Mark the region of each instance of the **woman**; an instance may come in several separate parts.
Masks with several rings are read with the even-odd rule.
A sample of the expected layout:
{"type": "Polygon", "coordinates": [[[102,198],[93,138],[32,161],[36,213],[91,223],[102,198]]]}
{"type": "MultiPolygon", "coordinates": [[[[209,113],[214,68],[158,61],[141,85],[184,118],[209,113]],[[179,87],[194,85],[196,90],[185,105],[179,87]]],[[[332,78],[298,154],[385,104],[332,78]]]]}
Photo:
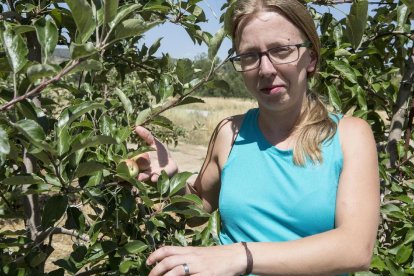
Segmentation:
{"type": "MultiPolygon", "coordinates": [[[[237,275],[245,274],[272,275],[332,275],[363,270],[369,267],[376,236],[379,214],[379,186],[377,156],[374,138],[368,124],[357,118],[330,115],[314,94],[308,91],[307,81],[316,71],[319,58],[319,42],[313,21],[303,5],[295,0],[244,0],[237,2],[233,17],[233,42],[237,55],[231,59],[235,69],[241,73],[248,89],[258,102],[258,108],[224,120],[219,124],[211,140],[205,162],[195,182],[188,185],[186,193],[195,193],[200,196],[207,211],[211,212],[218,208],[222,219],[220,238],[222,245],[211,247],[163,247],[152,253],[147,260],[147,265],[154,265],[150,275],[237,275]]],[[[161,169],[172,175],[178,169],[162,145],[144,128],[138,126],[135,132],[156,149],[162,160],[152,159],[150,168],[139,175],[139,179],[156,181],[161,169]]]]}

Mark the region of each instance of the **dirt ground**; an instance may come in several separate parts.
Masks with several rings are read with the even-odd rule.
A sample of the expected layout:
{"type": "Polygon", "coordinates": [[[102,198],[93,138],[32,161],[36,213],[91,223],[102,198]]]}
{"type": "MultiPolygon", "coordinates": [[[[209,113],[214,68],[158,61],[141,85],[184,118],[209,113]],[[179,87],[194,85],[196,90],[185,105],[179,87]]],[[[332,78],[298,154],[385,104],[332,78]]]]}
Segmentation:
{"type": "Polygon", "coordinates": [[[176,161],[180,171],[186,171],[198,173],[203,163],[207,150],[206,146],[186,144],[185,145],[180,143],[176,148],[169,146],[169,150],[174,160],[176,161]]]}

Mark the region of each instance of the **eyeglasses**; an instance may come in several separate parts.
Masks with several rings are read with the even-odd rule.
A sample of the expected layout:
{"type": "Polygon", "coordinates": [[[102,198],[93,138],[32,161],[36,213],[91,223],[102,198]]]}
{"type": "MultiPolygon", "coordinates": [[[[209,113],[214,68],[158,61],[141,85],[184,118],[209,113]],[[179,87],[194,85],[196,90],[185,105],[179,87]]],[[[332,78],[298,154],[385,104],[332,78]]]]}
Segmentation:
{"type": "Polygon", "coordinates": [[[310,41],[306,41],[299,44],[281,46],[269,49],[267,51],[259,52],[254,52],[242,54],[235,56],[230,59],[236,71],[243,72],[256,69],[256,68],[260,67],[261,63],[262,56],[266,55],[272,63],[274,65],[290,63],[297,61],[299,58],[299,48],[304,47],[308,48],[312,45],[310,41]]]}

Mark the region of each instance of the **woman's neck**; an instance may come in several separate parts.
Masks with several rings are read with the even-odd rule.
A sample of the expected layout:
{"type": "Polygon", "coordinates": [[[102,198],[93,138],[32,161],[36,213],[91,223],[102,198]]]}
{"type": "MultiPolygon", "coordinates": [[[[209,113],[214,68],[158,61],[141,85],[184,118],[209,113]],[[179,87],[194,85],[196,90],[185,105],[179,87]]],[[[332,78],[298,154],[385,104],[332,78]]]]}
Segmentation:
{"type": "Polygon", "coordinates": [[[285,141],[290,141],[294,140],[295,135],[294,131],[300,120],[301,115],[303,110],[303,106],[306,104],[307,100],[305,96],[300,106],[296,108],[280,111],[273,111],[265,109],[260,109],[258,121],[259,127],[266,139],[274,145],[278,144],[285,141]]]}

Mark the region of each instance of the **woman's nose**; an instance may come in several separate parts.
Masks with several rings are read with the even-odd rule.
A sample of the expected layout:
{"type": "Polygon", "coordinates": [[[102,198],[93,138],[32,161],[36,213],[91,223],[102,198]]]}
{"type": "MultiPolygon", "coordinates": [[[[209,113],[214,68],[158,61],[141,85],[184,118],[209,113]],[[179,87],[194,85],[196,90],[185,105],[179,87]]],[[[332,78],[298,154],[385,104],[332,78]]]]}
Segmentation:
{"type": "Polygon", "coordinates": [[[261,56],[261,60],[260,64],[259,73],[260,74],[264,76],[269,75],[275,75],[277,72],[276,68],[273,64],[268,56],[268,55],[265,54],[261,56]]]}

